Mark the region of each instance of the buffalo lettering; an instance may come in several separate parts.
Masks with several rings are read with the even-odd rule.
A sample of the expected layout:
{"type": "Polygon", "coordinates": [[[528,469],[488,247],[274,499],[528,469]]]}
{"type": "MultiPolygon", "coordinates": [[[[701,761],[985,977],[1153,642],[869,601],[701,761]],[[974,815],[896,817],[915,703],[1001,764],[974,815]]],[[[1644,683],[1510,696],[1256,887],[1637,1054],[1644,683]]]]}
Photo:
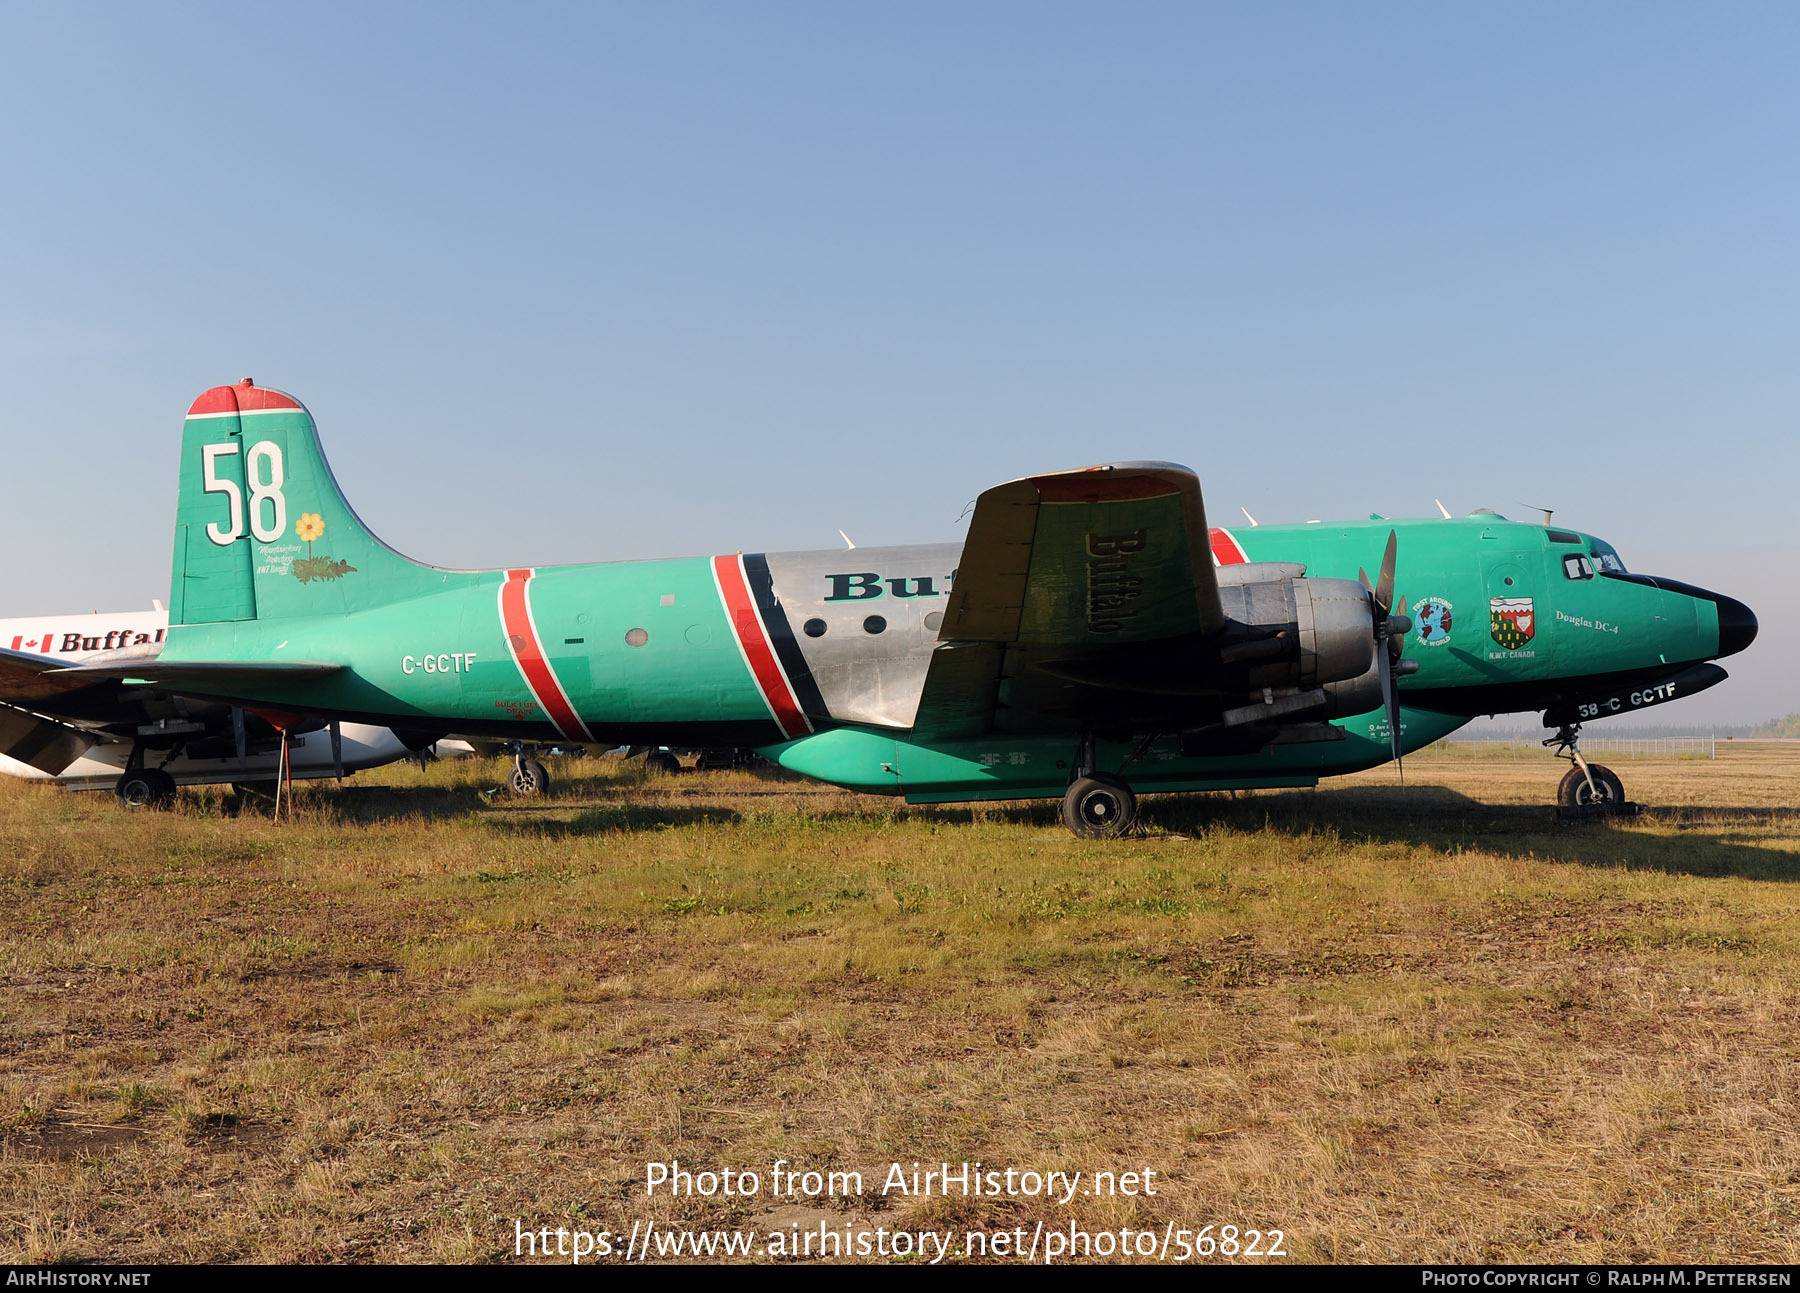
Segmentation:
{"type": "Polygon", "coordinates": [[[876,599],[889,594],[898,599],[943,596],[936,587],[937,576],[907,577],[885,577],[878,572],[858,572],[826,575],[831,592],[823,599],[826,603],[876,599]]]}
{"type": "Polygon", "coordinates": [[[1141,594],[1143,577],[1130,574],[1133,559],[1147,547],[1147,531],[1140,529],[1128,534],[1111,536],[1090,534],[1086,537],[1087,627],[1090,633],[1109,634],[1119,632],[1137,612],[1128,605],[1141,594]]]}

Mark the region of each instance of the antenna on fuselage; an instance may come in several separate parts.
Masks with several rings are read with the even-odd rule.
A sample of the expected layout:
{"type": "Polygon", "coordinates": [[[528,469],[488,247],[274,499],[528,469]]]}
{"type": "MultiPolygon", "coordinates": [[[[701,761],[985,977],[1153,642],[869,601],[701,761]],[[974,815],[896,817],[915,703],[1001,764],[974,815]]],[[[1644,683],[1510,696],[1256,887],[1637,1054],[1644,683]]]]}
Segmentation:
{"type": "Polygon", "coordinates": [[[837,531],[844,540],[847,550],[853,550],[856,546],[846,533],[841,528],[837,531]]]}
{"type": "Polygon", "coordinates": [[[1434,498],[1434,502],[1438,508],[1443,519],[1453,519],[1452,515],[1439,499],[1434,498]]]}
{"type": "Polygon", "coordinates": [[[1246,508],[1240,507],[1240,511],[1244,514],[1249,523],[1253,528],[1258,526],[1259,522],[1248,512],[1246,508]]]}
{"type": "Polygon", "coordinates": [[[1527,504],[1520,504],[1541,512],[1543,519],[1543,526],[1548,527],[1552,524],[1553,509],[1545,508],[1527,504]]]}

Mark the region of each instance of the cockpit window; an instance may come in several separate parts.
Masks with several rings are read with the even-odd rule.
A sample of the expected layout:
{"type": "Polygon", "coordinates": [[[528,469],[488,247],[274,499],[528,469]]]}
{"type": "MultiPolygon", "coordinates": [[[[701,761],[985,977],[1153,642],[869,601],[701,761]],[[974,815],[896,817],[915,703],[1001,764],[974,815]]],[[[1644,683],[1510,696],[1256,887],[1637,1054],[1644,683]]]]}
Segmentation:
{"type": "Polygon", "coordinates": [[[1566,578],[1573,580],[1592,580],[1595,576],[1595,571],[1587,555],[1582,553],[1571,553],[1564,556],[1563,563],[1566,578]]]}
{"type": "Polygon", "coordinates": [[[1611,575],[1628,573],[1625,565],[1615,551],[1596,549],[1593,554],[1595,562],[1600,572],[1611,575]]]}

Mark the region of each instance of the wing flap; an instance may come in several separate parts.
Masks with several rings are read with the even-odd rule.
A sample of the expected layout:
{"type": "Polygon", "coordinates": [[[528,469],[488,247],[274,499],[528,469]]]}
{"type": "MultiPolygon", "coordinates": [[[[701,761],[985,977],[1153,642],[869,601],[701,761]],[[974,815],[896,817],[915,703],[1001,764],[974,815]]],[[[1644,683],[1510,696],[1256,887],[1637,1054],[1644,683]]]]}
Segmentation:
{"type": "Polygon", "coordinates": [[[991,729],[1004,667],[1004,647],[996,643],[941,644],[932,654],[913,728],[915,737],[951,738],[982,735],[991,729]]]}

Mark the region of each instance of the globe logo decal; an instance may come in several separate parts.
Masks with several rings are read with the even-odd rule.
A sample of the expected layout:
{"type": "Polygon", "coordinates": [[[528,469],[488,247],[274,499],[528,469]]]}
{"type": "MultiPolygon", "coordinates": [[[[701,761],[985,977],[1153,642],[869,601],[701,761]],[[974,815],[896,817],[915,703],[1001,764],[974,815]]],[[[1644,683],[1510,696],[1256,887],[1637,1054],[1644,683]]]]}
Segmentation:
{"type": "Polygon", "coordinates": [[[1450,639],[1453,623],[1453,607],[1446,599],[1433,597],[1425,600],[1419,604],[1415,612],[1415,636],[1420,644],[1426,646],[1438,646],[1447,643],[1450,639]]]}

